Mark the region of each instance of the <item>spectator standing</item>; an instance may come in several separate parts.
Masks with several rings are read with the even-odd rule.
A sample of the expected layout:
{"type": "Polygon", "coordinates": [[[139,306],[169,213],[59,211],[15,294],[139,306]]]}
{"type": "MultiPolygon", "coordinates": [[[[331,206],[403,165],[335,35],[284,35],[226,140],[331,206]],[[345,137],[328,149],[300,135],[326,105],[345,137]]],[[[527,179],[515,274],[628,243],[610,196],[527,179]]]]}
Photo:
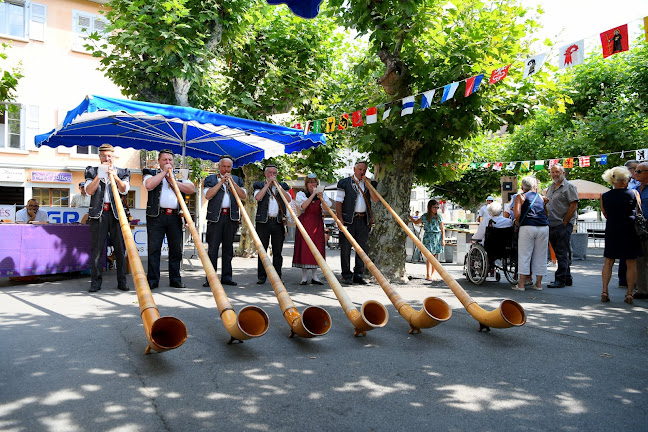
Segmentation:
{"type": "Polygon", "coordinates": [[[627,266],[627,278],[628,286],[624,302],[633,304],[633,289],[637,274],[636,259],[642,255],[640,243],[634,229],[634,223],[636,211],[640,198],[638,192],[627,188],[630,180],[630,171],[625,167],[615,167],[604,172],[603,179],[612,185],[613,189],[601,195],[601,210],[606,219],[604,258],[605,262],[602,271],[602,287],[601,302],[609,302],[608,287],[615,259],[625,258],[627,266]]]}
{"type": "Polygon", "coordinates": [[[91,201],[90,195],[87,194],[85,190],[85,182],[80,182],[78,185],[80,192],[79,194],[75,194],[72,198],[70,202],[70,207],[90,207],[90,199],[91,201]]]}
{"type": "MultiPolygon", "coordinates": [[[[648,241],[640,241],[642,246],[643,255],[637,258],[637,276],[636,285],[637,291],[633,294],[634,299],[648,299],[648,241]]],[[[638,191],[640,197],[642,213],[644,214],[644,217],[648,217],[648,162],[642,162],[637,167],[635,171],[636,178],[640,183],[636,190],[638,191]]]]}
{"type": "Polygon", "coordinates": [[[572,278],[570,269],[571,263],[571,248],[570,241],[573,228],[577,218],[578,198],[577,188],[565,178],[564,167],[560,164],[554,164],[551,169],[551,175],[553,182],[547,189],[547,197],[549,201],[547,205],[549,225],[549,240],[556,256],[558,266],[554,281],[547,288],[561,288],[572,285],[572,278]]]}
{"type": "Polygon", "coordinates": [[[487,206],[492,203],[495,199],[491,196],[488,196],[486,200],[486,204],[481,207],[478,211],[478,213],[477,222],[481,223],[483,219],[487,218],[488,216],[487,206]]]}
{"type": "MultiPolygon", "coordinates": [[[[637,179],[636,174],[636,170],[639,163],[637,160],[627,160],[624,165],[629,170],[631,178],[628,185],[628,189],[636,189],[638,190],[640,183],[637,179]]],[[[618,284],[619,288],[625,288],[628,286],[626,278],[626,274],[627,268],[625,259],[619,259],[618,274],[618,284]]]]}

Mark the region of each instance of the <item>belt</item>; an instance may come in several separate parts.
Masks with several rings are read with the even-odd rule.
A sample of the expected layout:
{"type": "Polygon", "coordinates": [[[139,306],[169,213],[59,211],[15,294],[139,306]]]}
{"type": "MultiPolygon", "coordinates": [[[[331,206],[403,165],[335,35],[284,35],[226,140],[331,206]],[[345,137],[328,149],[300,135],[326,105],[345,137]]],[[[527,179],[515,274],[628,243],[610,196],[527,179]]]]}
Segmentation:
{"type": "Polygon", "coordinates": [[[222,208],[221,210],[221,214],[228,214],[230,212],[230,208],[222,208]]]}
{"type": "Polygon", "coordinates": [[[277,221],[277,222],[282,220],[283,219],[277,216],[269,216],[268,219],[270,221],[277,221]]]}
{"type": "Polygon", "coordinates": [[[109,203],[103,203],[103,211],[109,211],[111,206],[111,204],[109,203]]]}
{"type": "Polygon", "coordinates": [[[354,218],[359,217],[365,217],[366,213],[367,212],[355,212],[354,214],[354,218]]]}
{"type": "Polygon", "coordinates": [[[164,208],[160,208],[160,210],[162,214],[171,215],[175,215],[179,214],[179,210],[177,209],[164,208]]]}

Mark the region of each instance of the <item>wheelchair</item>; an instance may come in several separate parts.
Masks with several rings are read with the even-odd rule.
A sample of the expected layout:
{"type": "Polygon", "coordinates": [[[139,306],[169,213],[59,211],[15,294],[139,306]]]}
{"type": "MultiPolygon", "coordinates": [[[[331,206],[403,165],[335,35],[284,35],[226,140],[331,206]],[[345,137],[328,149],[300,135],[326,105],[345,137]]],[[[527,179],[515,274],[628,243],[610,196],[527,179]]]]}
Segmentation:
{"type": "Polygon", "coordinates": [[[464,259],[464,275],[474,284],[479,285],[483,283],[490,274],[499,282],[501,278],[500,273],[500,269],[504,274],[506,280],[513,285],[517,284],[518,280],[517,263],[517,246],[514,241],[514,227],[500,228],[495,228],[489,225],[486,229],[484,240],[484,245],[478,242],[471,244],[470,248],[464,259]]]}

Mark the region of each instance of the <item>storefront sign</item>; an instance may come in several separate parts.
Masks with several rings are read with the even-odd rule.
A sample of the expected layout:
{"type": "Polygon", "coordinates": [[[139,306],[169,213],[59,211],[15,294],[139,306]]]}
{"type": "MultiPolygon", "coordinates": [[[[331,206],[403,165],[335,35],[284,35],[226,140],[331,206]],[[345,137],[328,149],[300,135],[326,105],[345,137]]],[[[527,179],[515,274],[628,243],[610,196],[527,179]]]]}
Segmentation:
{"type": "Polygon", "coordinates": [[[39,182],[62,183],[72,183],[72,173],[60,172],[46,172],[32,171],[31,176],[31,182],[39,182]]]}
{"type": "Polygon", "coordinates": [[[25,180],[25,169],[4,168],[0,168],[0,182],[16,182],[23,183],[25,180]]]}
{"type": "Polygon", "coordinates": [[[0,205],[0,221],[3,220],[9,220],[14,221],[15,219],[15,205],[0,205]]]}

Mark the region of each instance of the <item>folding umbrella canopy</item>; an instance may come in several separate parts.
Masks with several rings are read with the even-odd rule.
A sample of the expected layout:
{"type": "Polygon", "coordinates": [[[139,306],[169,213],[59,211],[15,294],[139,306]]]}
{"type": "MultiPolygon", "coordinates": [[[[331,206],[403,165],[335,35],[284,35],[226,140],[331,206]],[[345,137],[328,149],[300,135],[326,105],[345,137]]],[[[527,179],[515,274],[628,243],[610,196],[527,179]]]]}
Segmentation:
{"type": "Polygon", "coordinates": [[[56,129],[35,137],[36,146],[64,147],[81,146],[98,146],[107,143],[124,148],[155,150],[169,148],[180,154],[207,160],[217,161],[224,156],[232,157],[235,167],[283,154],[287,154],[325,144],[325,136],[321,134],[304,135],[303,131],[273,124],[232,117],[192,108],[117,99],[99,96],[87,96],[79,106],[68,112],[64,120],[56,129]]]}

